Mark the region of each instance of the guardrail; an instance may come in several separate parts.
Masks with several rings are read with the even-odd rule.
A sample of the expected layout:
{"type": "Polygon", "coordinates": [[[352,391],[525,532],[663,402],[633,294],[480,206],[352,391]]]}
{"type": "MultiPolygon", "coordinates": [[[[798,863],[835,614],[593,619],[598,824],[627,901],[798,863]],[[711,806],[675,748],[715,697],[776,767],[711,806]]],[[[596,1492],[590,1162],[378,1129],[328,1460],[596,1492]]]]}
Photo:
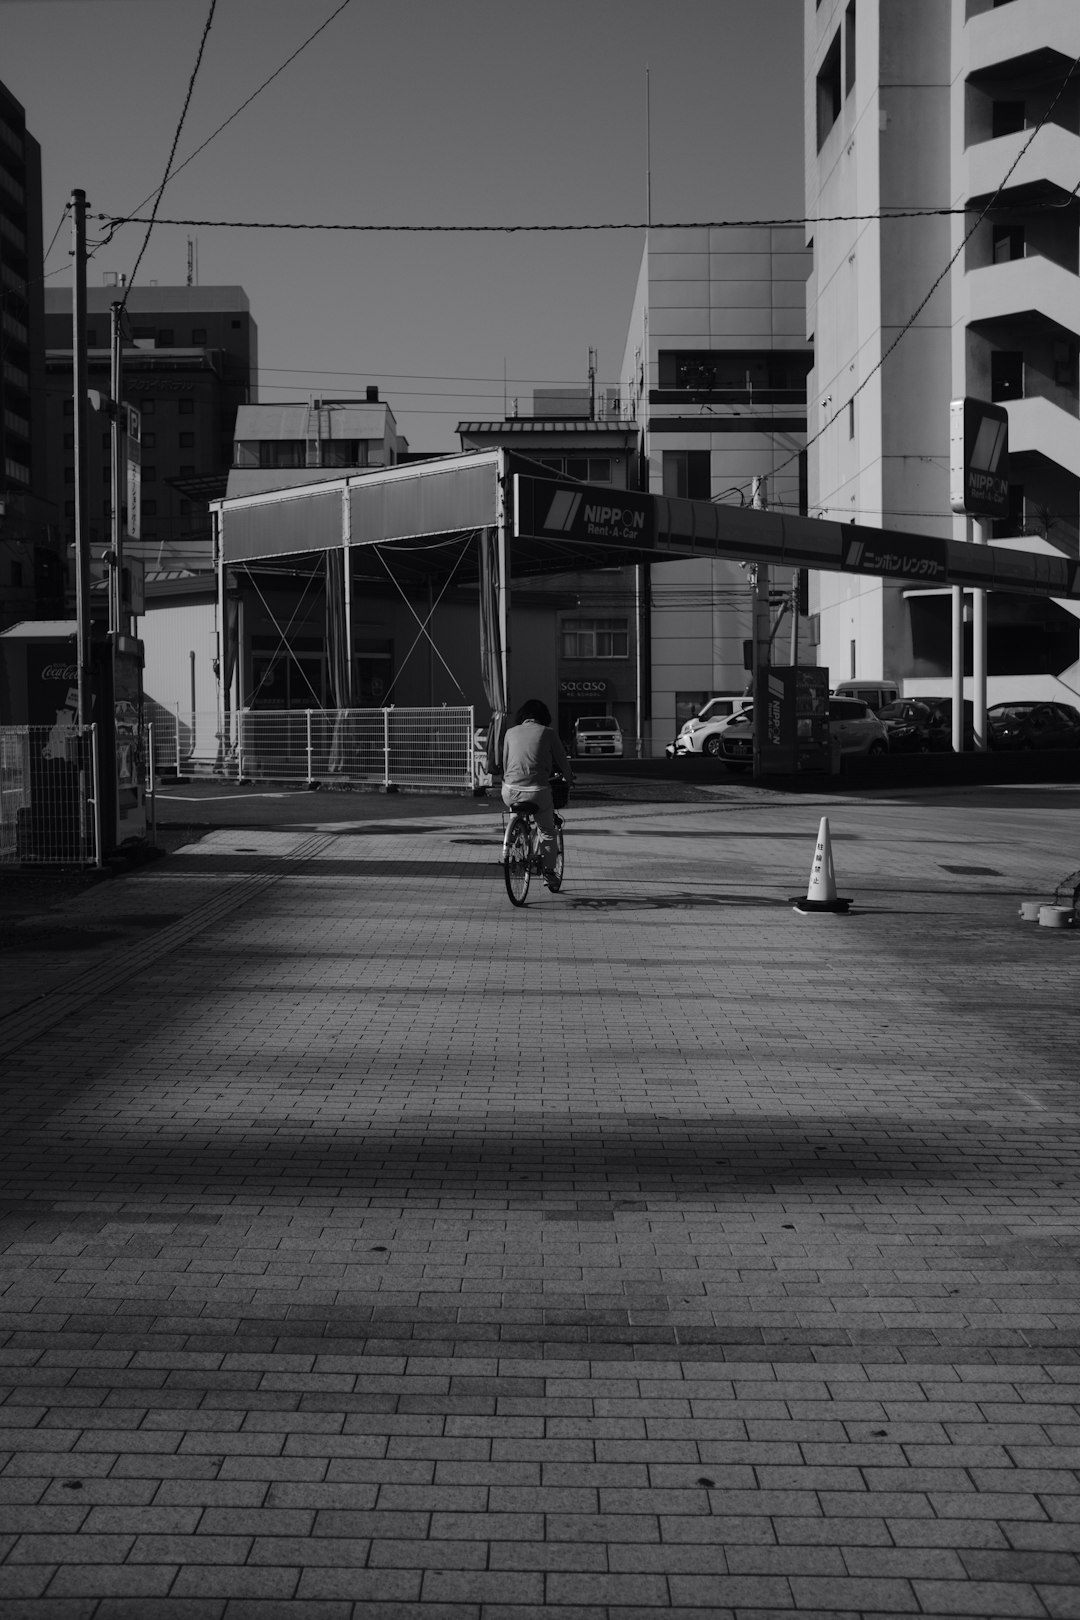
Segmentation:
{"type": "Polygon", "coordinates": [[[217,714],[194,713],[181,718],[158,706],[153,716],[154,764],[158,773],[217,775],[228,780],[241,779],[469,791],[477,780],[474,710],[470,707],[350,709],[344,710],[247,710],[229,714],[224,735],[217,714]]]}
{"type": "Polygon", "coordinates": [[[0,864],[102,865],[97,726],[81,729],[61,721],[51,726],[0,726],[0,864]]]}

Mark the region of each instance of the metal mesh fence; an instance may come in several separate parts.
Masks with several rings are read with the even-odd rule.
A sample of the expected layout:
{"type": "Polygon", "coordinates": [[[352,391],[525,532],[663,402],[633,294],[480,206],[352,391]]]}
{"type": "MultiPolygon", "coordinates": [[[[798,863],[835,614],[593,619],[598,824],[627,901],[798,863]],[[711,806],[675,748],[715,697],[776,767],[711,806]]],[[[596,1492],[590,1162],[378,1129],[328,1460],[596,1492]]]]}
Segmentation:
{"type": "Polygon", "coordinates": [[[0,863],[100,864],[100,833],[96,727],[81,729],[59,723],[53,726],[0,726],[0,863]]]}
{"type": "Polygon", "coordinates": [[[218,715],[200,713],[178,717],[161,708],[153,716],[154,762],[157,773],[217,774],[231,780],[243,779],[411,787],[460,791],[471,788],[475,779],[474,710],[463,707],[328,710],[248,710],[227,715],[223,733],[218,715]]]}

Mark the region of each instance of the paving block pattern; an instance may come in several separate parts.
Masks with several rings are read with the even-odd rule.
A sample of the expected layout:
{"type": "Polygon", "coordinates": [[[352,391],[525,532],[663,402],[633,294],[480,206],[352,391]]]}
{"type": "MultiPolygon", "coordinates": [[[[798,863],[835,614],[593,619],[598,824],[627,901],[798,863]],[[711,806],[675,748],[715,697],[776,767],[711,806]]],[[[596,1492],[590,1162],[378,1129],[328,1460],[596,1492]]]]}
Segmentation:
{"type": "Polygon", "coordinates": [[[1080,1373],[1077,1042],[1080,935],[1019,923],[1017,909],[1069,864],[1076,795],[1001,793],[943,803],[787,799],[751,794],[712,805],[598,805],[569,812],[566,887],[511,909],[500,878],[498,816],[214,835],[163,864],[77,900],[71,926],[141,908],[161,925],[56,983],[2,1020],[4,1133],[0,1143],[0,1613],[60,1620],[384,1620],[639,1620],[643,1616],[1073,1618],[1080,1615],[1080,1373]],[[828,813],[848,917],[799,915],[821,814],[828,813]]]}

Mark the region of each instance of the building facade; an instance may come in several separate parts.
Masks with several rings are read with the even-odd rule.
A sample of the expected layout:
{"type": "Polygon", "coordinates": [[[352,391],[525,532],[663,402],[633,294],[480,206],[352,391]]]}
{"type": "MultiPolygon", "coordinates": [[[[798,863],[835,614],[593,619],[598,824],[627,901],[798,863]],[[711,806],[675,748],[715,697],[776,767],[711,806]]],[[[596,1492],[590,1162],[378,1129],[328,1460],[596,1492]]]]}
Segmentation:
{"type": "MultiPolygon", "coordinates": [[[[754,478],[763,479],[769,505],[797,512],[805,509],[806,376],[812,361],[805,320],[805,286],[811,260],[801,233],[789,228],[651,230],[645,247],[622,367],[624,406],[641,428],[643,487],[656,494],[750,504],[754,478]]],[[[651,752],[661,752],[683,721],[714,692],[745,690],[744,643],[750,636],[750,590],[745,570],[735,563],[704,561],[658,565],[651,570],[648,610],[651,623],[651,752]]]]}
{"type": "MultiPolygon", "coordinates": [[[[555,719],[560,735],[569,741],[576,720],[593,714],[615,717],[626,740],[627,751],[635,750],[642,727],[641,709],[643,648],[639,570],[629,566],[553,575],[530,582],[528,595],[538,606],[547,599],[552,611],[551,630],[556,652],[558,707],[555,719]]],[[[464,421],[457,428],[463,450],[508,449],[554,477],[616,488],[638,488],[640,476],[638,424],[621,417],[617,400],[593,401],[588,390],[537,391],[533,395],[533,414],[492,421],[464,421]]]]}
{"type": "MultiPolygon", "coordinates": [[[[929,0],[806,0],[806,209],[815,262],[807,305],[815,358],[810,380],[809,504],[812,515],[965,539],[966,519],[951,512],[949,498],[949,405],[966,396],[998,401],[1009,411],[1010,517],[994,524],[990,543],[1076,555],[1080,525],[1080,431],[1077,357],[1080,328],[1080,218],[1074,185],[1080,168],[1080,79],[1071,69],[1080,52],[1080,8],[1055,0],[929,0]]],[[[891,677],[910,695],[948,692],[952,660],[950,595],[838,574],[814,576],[810,606],[818,613],[819,659],[832,678],[891,677]]],[[[988,703],[1027,696],[1075,700],[1080,684],[1078,606],[993,592],[988,601],[988,703]]],[[[965,668],[971,673],[970,629],[965,668]]]]}
{"type": "MultiPolygon", "coordinates": [[[[148,573],[211,568],[211,535],[206,497],[223,494],[233,455],[234,428],[238,409],[254,399],[257,368],[257,331],[243,288],[203,286],[172,287],[149,285],[128,291],[123,347],[123,398],[139,410],[141,423],[141,489],[137,539],[148,573]]],[[[70,289],[50,289],[45,296],[50,491],[59,508],[62,531],[68,542],[74,538],[75,499],[72,364],[72,309],[70,289]]],[[[111,519],[110,430],[107,418],[90,411],[88,481],[90,547],[108,540],[111,519]]],[[[110,310],[125,294],[121,285],[87,289],[88,387],[107,396],[110,390],[110,310]]],[[[129,514],[128,532],[135,532],[134,514],[129,514]]]]}
{"type": "Polygon", "coordinates": [[[45,415],[45,348],[42,267],[41,156],[39,144],[27,130],[23,105],[0,83],[0,628],[26,618],[55,616],[63,613],[63,564],[55,512],[48,502],[45,415]]]}

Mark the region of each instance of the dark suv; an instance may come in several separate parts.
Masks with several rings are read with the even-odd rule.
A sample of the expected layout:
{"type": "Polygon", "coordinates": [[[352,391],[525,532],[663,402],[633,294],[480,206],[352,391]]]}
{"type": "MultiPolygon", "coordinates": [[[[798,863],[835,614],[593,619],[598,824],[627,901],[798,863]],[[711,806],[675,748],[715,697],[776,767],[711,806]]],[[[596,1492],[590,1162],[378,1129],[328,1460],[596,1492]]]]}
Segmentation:
{"type": "Polygon", "coordinates": [[[929,739],[931,707],[929,702],[918,699],[898,699],[878,710],[878,717],[886,727],[891,752],[928,752],[930,745],[929,739]]]}

